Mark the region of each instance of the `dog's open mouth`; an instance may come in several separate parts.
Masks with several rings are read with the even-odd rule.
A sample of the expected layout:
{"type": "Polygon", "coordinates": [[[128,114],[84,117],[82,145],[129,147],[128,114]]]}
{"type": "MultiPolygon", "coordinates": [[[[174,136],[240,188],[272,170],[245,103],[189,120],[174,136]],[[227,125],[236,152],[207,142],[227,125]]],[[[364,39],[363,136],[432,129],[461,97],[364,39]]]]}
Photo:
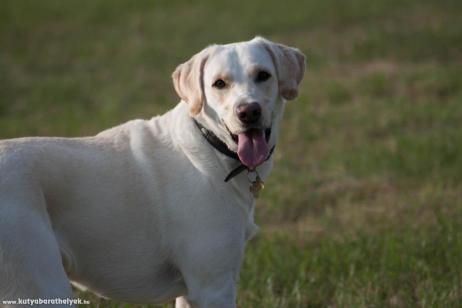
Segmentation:
{"type": "Polygon", "coordinates": [[[265,129],[251,128],[237,135],[230,133],[233,140],[237,143],[238,147],[237,153],[239,158],[242,163],[250,169],[253,169],[264,162],[267,159],[269,152],[268,142],[270,137],[271,132],[271,128],[265,129]]]}

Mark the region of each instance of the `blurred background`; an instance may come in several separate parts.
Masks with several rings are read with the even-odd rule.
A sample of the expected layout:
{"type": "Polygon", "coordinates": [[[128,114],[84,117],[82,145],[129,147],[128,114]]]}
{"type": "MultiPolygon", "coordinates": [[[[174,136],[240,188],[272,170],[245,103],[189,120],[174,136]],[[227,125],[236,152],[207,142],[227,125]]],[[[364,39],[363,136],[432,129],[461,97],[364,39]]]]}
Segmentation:
{"type": "MultiPolygon", "coordinates": [[[[149,118],[173,107],[179,100],[174,91],[170,76],[175,67],[209,44],[248,40],[257,35],[299,48],[308,56],[308,69],[298,101],[288,103],[278,148],[275,154],[275,168],[257,205],[256,218],[262,229],[259,235],[249,243],[239,285],[239,307],[462,307],[462,1],[395,0],[251,1],[204,1],[194,4],[190,1],[69,0],[65,1],[0,0],[0,138],[40,135],[70,136],[93,135],[104,129],[134,118],[149,118]]],[[[102,302],[91,294],[76,291],[76,296],[91,299],[94,305],[119,305],[110,301],[102,302]]]]}

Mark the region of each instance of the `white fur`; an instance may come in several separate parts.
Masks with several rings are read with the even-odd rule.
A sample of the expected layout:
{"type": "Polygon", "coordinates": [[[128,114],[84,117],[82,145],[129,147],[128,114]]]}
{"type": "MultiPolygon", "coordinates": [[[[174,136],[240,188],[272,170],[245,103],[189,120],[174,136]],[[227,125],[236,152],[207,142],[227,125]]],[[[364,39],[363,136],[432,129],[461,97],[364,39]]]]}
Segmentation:
{"type": "MultiPolygon", "coordinates": [[[[187,102],[182,101],[172,110],[148,121],[134,120],[105,131],[93,137],[79,138],[25,138],[0,141],[0,299],[72,297],[69,280],[104,297],[135,303],[158,303],[178,297],[176,307],[235,307],[236,284],[246,241],[257,231],[253,219],[254,200],[250,193],[248,176],[244,172],[226,184],[223,179],[238,163],[219,153],[207,143],[192,121],[187,102]]],[[[236,103],[249,100],[262,102],[264,125],[273,127],[269,146],[275,145],[284,102],[278,91],[276,66],[262,44],[273,44],[258,38],[249,42],[217,46],[205,64],[203,76],[205,103],[196,118],[222,138],[233,151],[237,148],[222,123],[236,132],[242,129],[236,121],[233,111],[236,103]],[[222,102],[212,86],[214,75],[225,69],[232,76],[235,84],[222,102]],[[273,76],[266,86],[255,85],[246,69],[256,65],[264,66],[273,76]]],[[[272,165],[271,159],[257,168],[265,178],[272,165]]]]}

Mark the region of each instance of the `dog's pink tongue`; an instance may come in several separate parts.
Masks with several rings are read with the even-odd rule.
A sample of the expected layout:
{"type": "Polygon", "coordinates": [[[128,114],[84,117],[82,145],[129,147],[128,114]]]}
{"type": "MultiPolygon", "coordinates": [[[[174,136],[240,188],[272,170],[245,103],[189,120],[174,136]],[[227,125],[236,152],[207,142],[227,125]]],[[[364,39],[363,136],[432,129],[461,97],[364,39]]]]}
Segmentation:
{"type": "Polygon", "coordinates": [[[253,129],[238,135],[238,149],[237,153],[240,160],[244,165],[251,169],[253,169],[257,166],[264,162],[267,157],[269,152],[267,143],[265,137],[264,130],[259,130],[253,129]]]}

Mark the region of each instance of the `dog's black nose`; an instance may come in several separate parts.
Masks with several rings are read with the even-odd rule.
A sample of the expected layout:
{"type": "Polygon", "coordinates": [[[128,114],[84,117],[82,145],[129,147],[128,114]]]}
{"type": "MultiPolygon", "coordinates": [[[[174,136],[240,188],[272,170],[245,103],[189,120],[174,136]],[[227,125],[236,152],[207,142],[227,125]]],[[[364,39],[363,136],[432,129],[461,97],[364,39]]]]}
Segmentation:
{"type": "Polygon", "coordinates": [[[261,117],[261,108],[259,104],[255,102],[251,103],[248,103],[237,106],[236,111],[238,117],[241,122],[245,124],[253,124],[257,122],[261,117]]]}

